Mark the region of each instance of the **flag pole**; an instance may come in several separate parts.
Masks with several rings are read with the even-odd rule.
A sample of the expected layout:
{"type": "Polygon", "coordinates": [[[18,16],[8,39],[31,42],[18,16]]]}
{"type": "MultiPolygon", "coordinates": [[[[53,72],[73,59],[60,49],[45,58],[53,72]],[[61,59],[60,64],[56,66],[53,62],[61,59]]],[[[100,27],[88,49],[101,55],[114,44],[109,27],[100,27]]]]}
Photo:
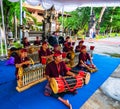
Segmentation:
{"type": "Polygon", "coordinates": [[[20,0],[20,43],[22,40],[22,28],[23,24],[22,19],[22,0],[20,0]]]}
{"type": "MultiPolygon", "coordinates": [[[[6,39],[5,28],[4,19],[3,6],[3,0],[1,0],[1,7],[2,19],[3,30],[4,38],[5,47],[5,51],[6,57],[8,55],[7,50],[7,43],[6,39]]],[[[2,39],[2,38],[1,37],[1,39],[2,39]]]]}
{"type": "Polygon", "coordinates": [[[62,12],[62,34],[64,37],[64,7],[63,5],[62,12]]]}
{"type": "Polygon", "coordinates": [[[0,26],[0,36],[1,34],[0,38],[1,48],[1,56],[5,55],[3,53],[3,48],[2,35],[2,28],[0,26]]]}

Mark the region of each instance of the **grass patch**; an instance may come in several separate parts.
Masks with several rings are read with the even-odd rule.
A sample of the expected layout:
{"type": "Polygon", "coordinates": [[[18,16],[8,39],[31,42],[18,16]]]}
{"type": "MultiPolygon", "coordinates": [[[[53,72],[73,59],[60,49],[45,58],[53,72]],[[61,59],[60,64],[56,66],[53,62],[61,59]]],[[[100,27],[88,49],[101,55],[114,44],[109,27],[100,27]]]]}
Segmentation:
{"type": "Polygon", "coordinates": [[[111,37],[115,37],[120,36],[120,33],[112,33],[108,35],[111,37]]]}
{"type": "Polygon", "coordinates": [[[120,37],[120,33],[110,33],[112,34],[102,35],[103,34],[96,35],[96,39],[102,39],[112,37],[120,37]]]}
{"type": "Polygon", "coordinates": [[[104,54],[110,55],[112,57],[116,57],[120,58],[120,54],[114,53],[110,53],[104,52],[104,54]]]}
{"type": "Polygon", "coordinates": [[[107,38],[107,36],[100,35],[96,35],[96,39],[100,39],[107,38]]]}

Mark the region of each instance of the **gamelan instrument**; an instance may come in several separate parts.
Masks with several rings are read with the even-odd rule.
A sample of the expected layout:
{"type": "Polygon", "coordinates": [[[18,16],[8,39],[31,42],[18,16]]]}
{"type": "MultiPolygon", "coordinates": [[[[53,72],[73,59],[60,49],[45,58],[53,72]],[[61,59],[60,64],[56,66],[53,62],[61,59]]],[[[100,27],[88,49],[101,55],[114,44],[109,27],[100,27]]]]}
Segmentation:
{"type": "Polygon", "coordinates": [[[87,69],[90,73],[93,73],[99,70],[93,65],[87,65],[91,68],[87,69]]]}
{"type": "Polygon", "coordinates": [[[45,70],[45,66],[44,66],[41,64],[35,64],[33,65],[32,65],[28,67],[25,68],[21,67],[19,68],[18,73],[18,77],[19,79],[17,81],[17,88],[16,86],[17,91],[21,92],[22,91],[27,89],[34,85],[43,81],[47,79],[44,77],[45,70]]]}
{"type": "Polygon", "coordinates": [[[32,46],[30,46],[26,48],[29,54],[36,52],[38,52],[38,51],[40,48],[40,46],[30,45],[32,46]]]}
{"type": "Polygon", "coordinates": [[[66,57],[71,60],[73,60],[75,57],[75,53],[72,49],[70,52],[68,52],[66,57]]]}
{"type": "Polygon", "coordinates": [[[82,71],[77,75],[75,76],[77,77],[68,76],[70,77],[61,77],[51,78],[50,83],[50,85],[52,89],[55,94],[57,93],[66,92],[68,91],[73,92],[75,89],[80,88],[85,84],[88,84],[90,79],[90,74],[88,73],[86,73],[82,71]]]}
{"type": "Polygon", "coordinates": [[[68,52],[66,56],[66,62],[67,66],[72,67],[76,66],[75,65],[74,58],[75,60],[75,52],[72,50],[68,52]]]}
{"type": "Polygon", "coordinates": [[[34,62],[35,63],[39,63],[40,61],[39,60],[39,56],[38,52],[35,52],[30,54],[29,52],[28,57],[31,58],[34,62]]]}

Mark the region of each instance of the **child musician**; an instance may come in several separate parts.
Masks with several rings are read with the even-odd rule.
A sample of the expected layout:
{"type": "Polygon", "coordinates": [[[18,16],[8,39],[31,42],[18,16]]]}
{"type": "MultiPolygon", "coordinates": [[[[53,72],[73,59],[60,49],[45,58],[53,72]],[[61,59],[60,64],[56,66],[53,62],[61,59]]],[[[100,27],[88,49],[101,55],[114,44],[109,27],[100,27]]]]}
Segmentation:
{"type": "Polygon", "coordinates": [[[54,56],[54,61],[50,62],[52,63],[47,64],[46,68],[46,72],[45,72],[48,82],[48,83],[45,88],[45,95],[47,96],[51,96],[56,98],[67,106],[71,109],[72,109],[72,107],[68,100],[64,100],[60,95],[62,95],[66,93],[54,94],[49,84],[51,79],[51,78],[56,77],[63,77],[68,75],[71,76],[75,76],[75,74],[69,71],[68,70],[65,64],[62,60],[62,53],[58,52],[55,52],[53,58],[54,56]]]}
{"type": "Polygon", "coordinates": [[[16,56],[15,59],[15,63],[16,69],[15,73],[17,80],[18,78],[18,68],[20,67],[24,67],[24,68],[29,66],[31,63],[27,55],[27,50],[25,49],[21,49],[20,52],[20,56],[16,56]]]}
{"type": "Polygon", "coordinates": [[[79,55],[79,61],[78,66],[81,70],[85,70],[86,71],[87,69],[89,72],[92,67],[94,70],[95,66],[96,65],[94,65],[90,55],[87,53],[86,46],[84,45],[81,47],[81,51],[79,55]]]}

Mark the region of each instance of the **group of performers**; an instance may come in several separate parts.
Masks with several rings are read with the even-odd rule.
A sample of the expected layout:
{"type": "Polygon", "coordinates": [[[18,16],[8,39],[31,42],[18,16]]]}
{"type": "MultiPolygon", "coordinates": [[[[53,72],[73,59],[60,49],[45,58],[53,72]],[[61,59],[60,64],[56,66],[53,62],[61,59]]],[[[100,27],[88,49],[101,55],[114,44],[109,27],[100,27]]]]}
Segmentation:
{"type": "MultiPolygon", "coordinates": [[[[22,43],[24,47],[25,48],[30,46],[30,43],[27,37],[24,37],[22,43]]],[[[35,42],[34,40],[34,45],[39,46],[41,43],[41,41],[37,35],[35,42]]]]}
{"type": "MultiPolygon", "coordinates": [[[[45,86],[45,90],[44,94],[47,96],[52,96],[56,98],[67,106],[71,109],[72,109],[72,107],[68,100],[65,100],[61,97],[67,92],[65,92],[58,94],[54,94],[50,86],[51,78],[62,77],[70,76],[75,77],[77,74],[69,70],[66,64],[63,60],[63,58],[65,58],[70,51],[74,51],[73,49],[75,44],[70,42],[70,37],[67,37],[64,43],[63,44],[63,50],[59,44],[54,45],[54,47],[51,51],[51,49],[49,49],[49,43],[47,41],[43,41],[38,52],[39,56],[40,62],[41,63],[46,65],[45,74],[48,81],[47,85],[45,86]]],[[[91,68],[96,68],[95,65],[94,65],[90,55],[87,52],[86,47],[83,40],[80,40],[78,46],[76,46],[75,51],[75,52],[79,53],[79,57],[78,59],[79,61],[76,67],[80,69],[79,70],[87,71],[87,73],[90,69],[91,68]],[[88,63],[89,60],[89,65],[88,63]]],[[[16,73],[16,78],[19,79],[18,74],[18,68],[22,66],[23,67],[28,67],[31,63],[27,55],[27,51],[26,47],[30,46],[30,44],[27,38],[25,38],[23,44],[24,44],[24,48],[20,50],[20,55],[15,57],[15,62],[16,70],[15,75],[16,73]]],[[[40,42],[39,37],[36,37],[36,42],[35,40],[34,45],[39,45],[41,44],[41,40],[40,42]]],[[[76,90],[73,90],[72,93],[75,94],[77,93],[76,90]]]]}

